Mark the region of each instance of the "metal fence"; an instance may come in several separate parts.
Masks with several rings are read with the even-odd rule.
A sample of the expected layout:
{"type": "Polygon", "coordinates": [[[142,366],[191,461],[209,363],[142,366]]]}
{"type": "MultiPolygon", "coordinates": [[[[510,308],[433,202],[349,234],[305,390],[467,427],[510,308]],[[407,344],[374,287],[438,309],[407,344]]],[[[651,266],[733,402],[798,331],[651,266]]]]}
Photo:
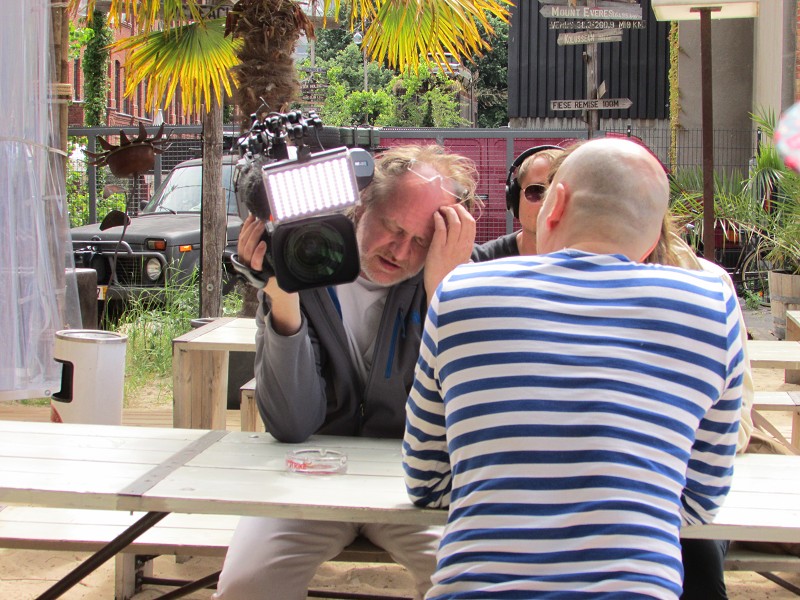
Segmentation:
{"type": "MultiPolygon", "coordinates": [[[[481,129],[434,129],[382,128],[378,143],[382,148],[411,143],[437,143],[474,160],[479,173],[478,193],[485,205],[478,221],[477,242],[483,242],[514,230],[516,226],[506,209],[505,188],[509,168],[515,157],[528,148],[542,144],[564,144],[587,137],[586,129],[575,130],[481,129]]],[[[672,172],[702,165],[702,130],[683,130],[678,134],[676,160],[670,161],[670,133],[668,129],[650,128],[628,128],[608,133],[638,136],[672,172]]],[[[171,169],[181,161],[202,156],[202,130],[201,126],[176,126],[169,128],[171,143],[163,155],[158,156],[153,171],[144,175],[145,189],[152,193],[171,169]]],[[[750,158],[755,154],[756,132],[721,130],[714,132],[716,169],[746,174],[750,158]]],[[[84,168],[83,184],[88,195],[88,223],[98,221],[98,200],[110,189],[131,190],[132,179],[118,180],[104,166],[98,175],[98,169],[84,163],[73,163],[74,168],[84,168]]],[[[100,135],[116,145],[120,128],[70,128],[69,136],[86,136],[88,151],[97,152],[96,136],[100,135]]],[[[237,135],[234,131],[226,129],[225,138],[228,148],[237,135]]],[[[139,134],[136,128],[123,128],[128,137],[139,134]]],[[[148,128],[148,136],[155,134],[157,128],[148,128]]]]}
{"type": "MultiPolygon", "coordinates": [[[[650,128],[627,128],[618,130],[608,130],[617,133],[635,135],[644,141],[671,171],[678,171],[684,168],[700,167],[702,163],[703,146],[702,145],[702,129],[684,129],[677,131],[676,156],[674,160],[670,160],[671,133],[668,129],[650,128]]],[[[756,130],[715,130],[713,133],[714,159],[715,170],[731,174],[737,172],[741,174],[747,173],[749,162],[756,152],[758,135],[756,130]]]]}
{"type": "MultiPolygon", "coordinates": [[[[165,135],[169,134],[169,142],[163,154],[156,155],[154,168],[147,173],[142,174],[143,178],[137,183],[137,198],[149,198],[167,174],[180,162],[202,156],[202,126],[198,125],[165,127],[165,135]]],[[[76,151],[71,158],[70,167],[73,175],[74,187],[81,189],[78,193],[87,196],[87,214],[84,219],[87,223],[96,223],[104,214],[98,215],[98,205],[102,206],[102,199],[112,193],[122,190],[128,196],[134,188],[133,178],[119,178],[113,175],[107,166],[96,167],[88,163],[88,158],[76,151]]],[[[67,134],[72,141],[78,143],[78,138],[86,138],[85,144],[80,144],[81,148],[93,153],[102,152],[103,148],[97,141],[97,137],[102,136],[109,144],[120,145],[120,131],[130,138],[136,137],[139,133],[138,127],[70,127],[67,134]]],[[[235,135],[232,129],[226,128],[224,139],[228,147],[235,135]]],[[[146,127],[148,138],[152,138],[158,131],[158,127],[146,127]]]]}

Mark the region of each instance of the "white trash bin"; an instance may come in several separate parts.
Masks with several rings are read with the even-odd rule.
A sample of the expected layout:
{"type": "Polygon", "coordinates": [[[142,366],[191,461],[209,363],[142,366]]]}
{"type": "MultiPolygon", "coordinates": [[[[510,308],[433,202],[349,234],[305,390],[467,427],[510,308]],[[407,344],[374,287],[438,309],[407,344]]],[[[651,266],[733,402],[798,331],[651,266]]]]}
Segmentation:
{"type": "Polygon", "coordinates": [[[56,361],[62,363],[62,373],[61,390],[51,396],[51,421],[55,422],[120,425],[122,414],[127,336],[113,332],[85,329],[60,330],[55,334],[54,357],[56,361]]]}

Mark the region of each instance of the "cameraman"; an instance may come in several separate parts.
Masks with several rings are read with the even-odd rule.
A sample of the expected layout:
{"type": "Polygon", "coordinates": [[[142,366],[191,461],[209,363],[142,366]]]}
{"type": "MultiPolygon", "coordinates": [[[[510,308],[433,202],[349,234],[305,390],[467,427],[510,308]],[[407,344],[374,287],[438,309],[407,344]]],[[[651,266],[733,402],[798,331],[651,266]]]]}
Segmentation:
{"type": "MultiPolygon", "coordinates": [[[[454,267],[469,260],[477,228],[470,212],[475,201],[476,171],[471,160],[434,145],[397,147],[385,152],[376,162],[374,176],[353,213],[362,272],[354,283],[290,293],[280,290],[273,277],[259,294],[255,366],[257,403],[268,432],[281,442],[302,442],[314,433],[401,439],[404,430],[406,401],[413,379],[428,300],[443,277],[454,267]]],[[[397,562],[410,569],[420,599],[430,586],[441,529],[399,525],[344,523],[265,518],[242,518],[232,539],[215,596],[218,600],[269,598],[284,600],[305,599],[308,585],[319,565],[334,557],[360,534],[389,552],[397,562]]],[[[238,244],[239,261],[260,271],[265,259],[264,224],[251,216],[244,222],[238,244]]]]}

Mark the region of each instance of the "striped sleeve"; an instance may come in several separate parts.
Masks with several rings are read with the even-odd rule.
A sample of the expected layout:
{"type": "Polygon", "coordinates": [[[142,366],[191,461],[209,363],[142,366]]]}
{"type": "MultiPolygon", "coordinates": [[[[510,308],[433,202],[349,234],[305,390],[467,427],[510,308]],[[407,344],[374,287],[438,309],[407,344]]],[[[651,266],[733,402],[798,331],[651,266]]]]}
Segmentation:
{"type": "Polygon", "coordinates": [[[746,368],[744,357],[738,301],[728,286],[722,286],[725,300],[728,349],[727,358],[727,375],[723,391],[718,400],[714,403],[700,422],[690,456],[682,499],[682,524],[698,524],[712,521],[729,490],[733,471],[733,459],[736,451],[742,401],[743,382],[746,368]]]}
{"type": "Polygon", "coordinates": [[[450,459],[446,445],[444,406],[440,391],[436,365],[437,353],[437,313],[440,286],[430,304],[423,333],[420,355],[416,366],[414,383],[406,406],[406,425],[403,447],[405,478],[408,494],[414,503],[422,507],[445,508],[450,504],[451,476],[450,459]]]}

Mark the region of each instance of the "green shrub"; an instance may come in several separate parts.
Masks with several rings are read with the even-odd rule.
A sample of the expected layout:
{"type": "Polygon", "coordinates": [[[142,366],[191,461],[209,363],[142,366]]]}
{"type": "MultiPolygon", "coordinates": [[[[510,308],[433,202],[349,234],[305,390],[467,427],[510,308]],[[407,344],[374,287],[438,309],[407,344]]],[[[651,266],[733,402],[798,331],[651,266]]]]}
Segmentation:
{"type": "MultiPolygon", "coordinates": [[[[117,332],[127,335],[126,396],[141,386],[152,383],[154,378],[166,378],[167,393],[171,393],[172,351],[172,340],[188,332],[191,328],[191,321],[199,316],[199,272],[196,268],[190,279],[167,285],[164,296],[156,300],[145,295],[131,300],[117,322],[117,332]]],[[[235,291],[223,298],[223,316],[235,316],[241,308],[242,297],[235,291]]],[[[168,281],[176,279],[167,277],[168,281]]]]}

